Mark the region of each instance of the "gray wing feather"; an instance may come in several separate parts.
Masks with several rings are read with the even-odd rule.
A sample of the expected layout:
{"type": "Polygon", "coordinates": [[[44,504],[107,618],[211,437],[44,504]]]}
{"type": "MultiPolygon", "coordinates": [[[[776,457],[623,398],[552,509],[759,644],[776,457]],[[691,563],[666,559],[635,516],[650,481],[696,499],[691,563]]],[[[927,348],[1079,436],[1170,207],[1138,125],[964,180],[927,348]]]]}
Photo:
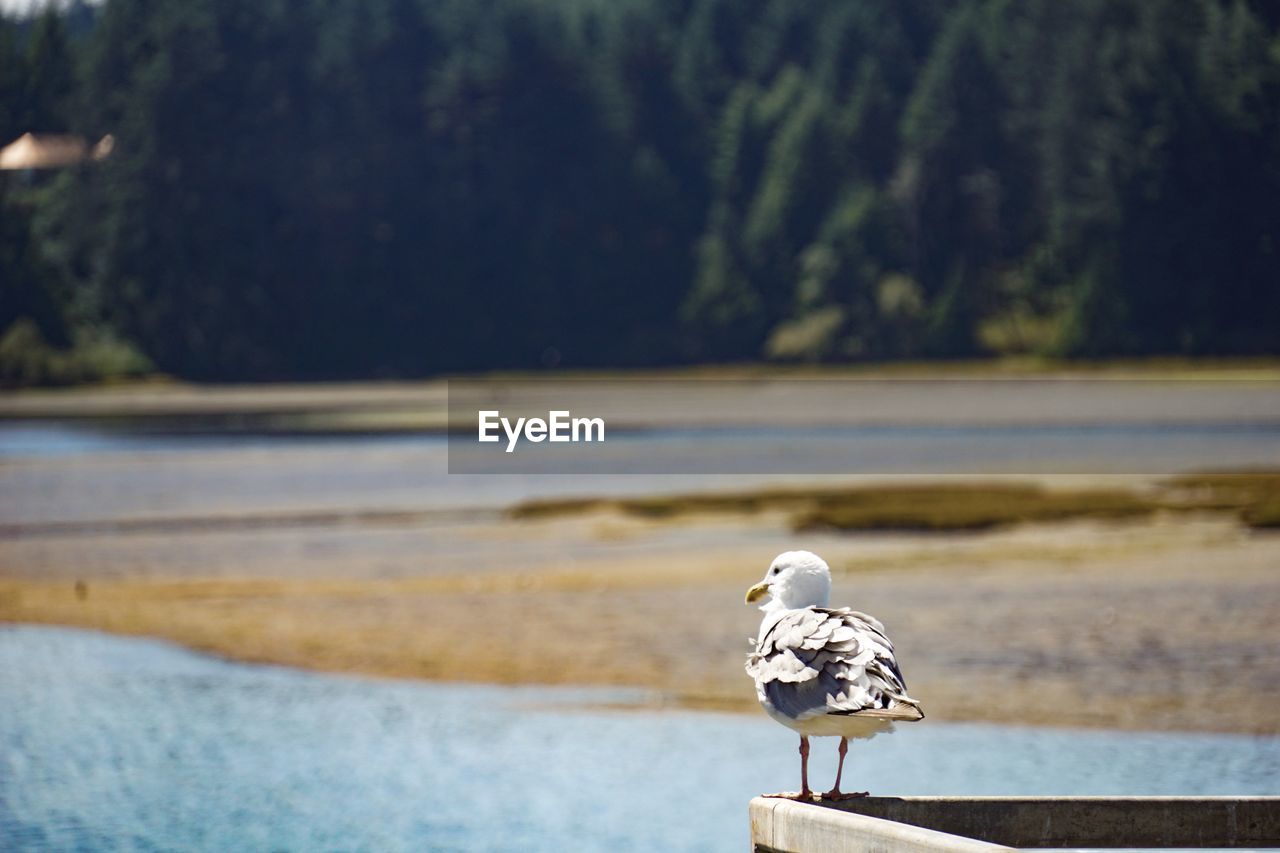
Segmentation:
{"type": "Polygon", "coordinates": [[[907,695],[905,683],[882,624],[868,615],[846,609],[808,608],[785,612],[772,623],[766,622],[745,667],[756,682],[763,699],[790,718],[802,719],[821,714],[860,714],[895,719],[920,719],[918,703],[907,695]]]}

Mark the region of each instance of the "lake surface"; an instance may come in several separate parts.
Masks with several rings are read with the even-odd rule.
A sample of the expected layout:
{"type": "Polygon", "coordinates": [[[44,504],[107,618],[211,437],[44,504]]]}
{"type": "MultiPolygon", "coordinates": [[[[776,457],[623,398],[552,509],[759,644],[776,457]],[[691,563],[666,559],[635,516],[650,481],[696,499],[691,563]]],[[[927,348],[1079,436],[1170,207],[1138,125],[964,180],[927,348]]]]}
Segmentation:
{"type": "MultiPolygon", "coordinates": [[[[997,425],[947,424],[707,426],[699,427],[666,426],[609,432],[608,440],[595,446],[518,443],[516,451],[507,454],[505,441],[479,448],[469,436],[454,441],[453,473],[502,474],[774,474],[797,473],[901,474],[906,473],[1092,473],[1116,470],[1135,473],[1161,473],[1190,465],[1246,466],[1280,462],[1280,422],[1224,420],[1178,423],[1158,420],[1069,424],[1055,422],[997,425]]],[[[129,421],[0,421],[0,458],[87,456],[97,454],[205,453],[229,450],[412,450],[437,455],[450,451],[450,440],[440,433],[327,433],[240,431],[190,418],[185,426],[129,421]]]]}
{"type": "MultiPolygon", "coordinates": [[[[625,708],[643,698],[629,691],[569,690],[408,683],[311,674],[282,668],[233,664],[158,642],[58,628],[3,625],[0,638],[0,847],[33,850],[561,850],[744,850],[747,846],[746,802],[755,793],[798,786],[795,736],[762,716],[625,708]]],[[[1280,794],[1280,737],[1087,732],[925,722],[850,748],[847,782],[879,794],[1082,794],[1215,795],[1280,794]]],[[[827,786],[834,772],[834,740],[816,740],[811,770],[816,785],[827,786]]]]}
{"type": "Polygon", "coordinates": [[[1280,466],[1280,421],[1195,423],[1136,422],[1069,425],[1051,423],[981,427],[957,425],[719,428],[661,428],[614,435],[604,445],[527,445],[509,455],[493,444],[479,457],[451,458],[448,441],[440,435],[318,435],[176,431],[135,424],[0,421],[0,524],[95,522],[125,517],[375,510],[404,511],[496,510],[522,500],[569,495],[626,495],[755,488],[767,484],[846,482],[852,477],[894,475],[928,476],[1169,474],[1193,470],[1280,466]]]}

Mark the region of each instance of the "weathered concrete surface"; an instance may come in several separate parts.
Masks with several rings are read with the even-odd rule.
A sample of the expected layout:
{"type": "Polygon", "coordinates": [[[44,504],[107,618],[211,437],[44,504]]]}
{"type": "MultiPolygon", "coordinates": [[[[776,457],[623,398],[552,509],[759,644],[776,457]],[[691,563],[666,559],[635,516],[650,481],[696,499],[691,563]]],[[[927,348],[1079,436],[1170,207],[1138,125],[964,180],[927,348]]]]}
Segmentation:
{"type": "Polygon", "coordinates": [[[807,853],[812,850],[827,853],[986,853],[997,853],[1010,848],[919,827],[782,799],[758,797],[752,800],[749,807],[753,848],[760,853],[807,853]]]}
{"type": "Polygon", "coordinates": [[[1144,797],[1122,798],[1098,797],[872,797],[828,805],[830,811],[863,815],[1015,847],[1280,847],[1280,797],[1144,797]]]}

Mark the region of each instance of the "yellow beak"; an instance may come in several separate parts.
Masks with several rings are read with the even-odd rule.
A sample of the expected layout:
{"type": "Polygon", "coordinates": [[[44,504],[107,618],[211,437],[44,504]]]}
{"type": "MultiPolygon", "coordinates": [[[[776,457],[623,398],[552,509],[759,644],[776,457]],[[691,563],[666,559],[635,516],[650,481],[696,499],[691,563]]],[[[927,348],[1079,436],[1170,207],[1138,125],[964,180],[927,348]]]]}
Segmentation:
{"type": "Polygon", "coordinates": [[[770,590],[768,582],[760,582],[753,586],[747,591],[745,599],[745,604],[750,604],[758,600],[770,592],[770,590]]]}

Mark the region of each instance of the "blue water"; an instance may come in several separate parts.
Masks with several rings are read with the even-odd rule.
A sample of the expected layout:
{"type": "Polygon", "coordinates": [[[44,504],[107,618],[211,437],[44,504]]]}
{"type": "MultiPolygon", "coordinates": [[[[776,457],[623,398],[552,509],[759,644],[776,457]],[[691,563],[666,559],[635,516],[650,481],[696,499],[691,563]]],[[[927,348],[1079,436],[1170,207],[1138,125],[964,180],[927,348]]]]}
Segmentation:
{"type": "Polygon", "coordinates": [[[826,476],[832,484],[859,475],[1134,474],[1157,476],[1195,469],[1268,468],[1280,464],[1280,422],[1167,424],[1159,421],[1068,426],[1049,423],[983,428],[959,425],[723,428],[668,428],[613,434],[608,443],[592,445],[528,445],[509,455],[499,445],[483,445],[494,453],[459,450],[440,435],[324,435],[229,432],[209,425],[206,431],[166,431],[140,424],[0,421],[0,526],[102,521],[125,517],[333,511],[498,509],[526,500],[570,495],[611,496],[748,489],[771,485],[811,485],[826,476]]]}
{"type": "Polygon", "coordinates": [[[215,426],[179,428],[132,423],[40,421],[0,421],[0,459],[79,457],[104,454],[193,455],[222,450],[266,451],[327,450],[350,452],[414,451],[438,454],[448,451],[448,469],[456,474],[547,475],[665,475],[800,474],[1117,473],[1163,474],[1199,467],[1271,466],[1280,462],[1280,422],[1165,423],[1160,421],[1063,425],[1051,422],[1000,426],[936,425],[709,427],[695,429],[675,427],[612,433],[609,442],[591,445],[520,444],[519,453],[504,453],[505,444],[477,445],[471,439],[431,433],[355,434],[240,432],[215,426]]]}
{"type": "Polygon", "coordinates": [[[443,434],[421,433],[393,434],[352,434],[249,431],[241,432],[211,426],[184,430],[171,427],[151,427],[138,422],[109,425],[105,423],[49,420],[19,421],[0,421],[0,459],[11,458],[81,456],[92,454],[193,453],[224,449],[326,448],[356,445],[364,447],[386,447],[445,446],[447,439],[443,434]]]}
{"type": "MultiPolygon", "coordinates": [[[[761,716],[598,707],[637,700],[631,692],[420,684],[309,674],[287,669],[228,663],[157,642],[56,628],[0,626],[0,848],[30,850],[744,850],[747,846],[746,802],[757,792],[797,786],[795,736],[761,716]]],[[[880,794],[1280,794],[1280,738],[1215,735],[1102,733],[926,722],[851,748],[847,781],[880,794]]],[[[811,767],[815,784],[828,785],[834,771],[834,741],[817,740],[811,767]]]]}

